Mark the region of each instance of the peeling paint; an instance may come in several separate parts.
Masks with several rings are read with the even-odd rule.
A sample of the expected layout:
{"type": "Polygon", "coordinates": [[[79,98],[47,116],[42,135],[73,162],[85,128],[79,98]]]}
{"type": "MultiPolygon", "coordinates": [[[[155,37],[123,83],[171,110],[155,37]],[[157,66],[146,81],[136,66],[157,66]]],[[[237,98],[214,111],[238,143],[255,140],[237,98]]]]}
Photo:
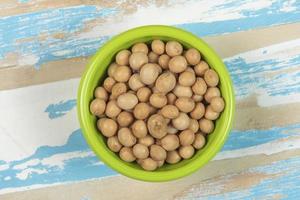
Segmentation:
{"type": "MultiPolygon", "coordinates": [[[[160,4],[138,1],[132,7],[122,8],[127,2],[117,1],[108,6],[86,5],[42,10],[0,18],[0,67],[21,66],[35,66],[39,68],[41,64],[52,61],[91,55],[105,42],[114,35],[129,28],[150,24],[164,24],[173,25],[189,31],[199,36],[218,35],[300,21],[300,1],[276,1],[268,0],[254,1],[246,0],[212,1],[208,0],[200,1],[168,1],[160,4]]],[[[0,107],[2,115],[0,117],[0,146],[7,154],[0,154],[0,193],[4,193],[22,188],[30,189],[36,187],[105,177],[117,174],[99,160],[87,145],[82,135],[76,116],[76,95],[79,79],[58,82],[0,92],[0,107]],[[17,109],[20,115],[12,115],[17,109]]],[[[300,101],[300,39],[290,41],[239,54],[225,60],[233,80],[238,102],[254,95],[259,108],[296,103],[300,101]]],[[[300,183],[299,164],[300,158],[296,157],[259,167],[255,167],[240,173],[235,173],[205,181],[202,185],[189,188],[179,199],[194,199],[203,198],[213,199],[234,198],[251,199],[255,193],[256,198],[272,198],[281,197],[295,199],[299,198],[300,183]],[[275,193],[269,195],[270,186],[275,193]]],[[[300,149],[299,122],[279,127],[274,126],[263,130],[254,129],[243,131],[233,130],[226,144],[215,160],[231,159],[248,155],[269,155],[289,150],[300,149]]],[[[19,0],[20,4],[33,3],[29,0],[19,0]]]]}
{"type": "Polygon", "coordinates": [[[51,104],[46,108],[45,112],[47,112],[50,119],[54,119],[62,116],[65,115],[65,114],[76,106],[76,101],[74,98],[73,100],[61,101],[59,103],[55,104],[51,104]]]}
{"type": "Polygon", "coordinates": [[[99,47],[113,35],[137,26],[153,24],[161,24],[174,25],[190,31],[199,36],[217,35],[222,34],[248,30],[261,27],[267,27],[276,25],[296,22],[300,21],[300,4],[298,1],[289,3],[288,5],[282,2],[267,0],[253,2],[248,0],[218,1],[213,2],[206,0],[204,1],[195,1],[171,3],[172,6],[160,6],[149,4],[141,5],[136,11],[129,13],[119,10],[119,6],[113,7],[100,7],[91,5],[52,9],[25,14],[0,18],[0,36],[0,59],[3,59],[9,53],[17,53],[20,59],[27,55],[33,55],[38,59],[34,65],[39,68],[41,64],[51,61],[82,56],[88,56],[96,52],[99,47]],[[64,35],[64,37],[47,37],[42,41],[37,40],[42,34],[53,35],[58,33],[64,35]],[[90,28],[86,29],[87,23],[97,20],[99,21],[90,28]],[[56,52],[70,51],[75,50],[65,54],[60,54],[56,52]],[[38,38],[33,40],[26,42],[26,38],[38,38]],[[155,14],[158,12],[162,13],[159,15],[155,14]],[[184,13],[191,13],[185,16],[184,13]],[[178,13],[180,9],[182,14],[178,13]],[[15,42],[22,40],[24,42],[15,42]]]}
{"type": "Polygon", "coordinates": [[[207,180],[198,185],[193,185],[175,198],[176,200],[199,199],[207,199],[211,200],[226,199],[243,199],[247,200],[258,199],[274,199],[274,197],[282,197],[285,199],[298,199],[300,196],[300,173],[299,169],[300,163],[300,157],[296,157],[285,160],[277,161],[267,165],[251,168],[240,173],[234,173],[207,180]],[[237,184],[235,188],[228,185],[228,184],[237,184]],[[212,186],[216,190],[209,190],[212,186]]]}

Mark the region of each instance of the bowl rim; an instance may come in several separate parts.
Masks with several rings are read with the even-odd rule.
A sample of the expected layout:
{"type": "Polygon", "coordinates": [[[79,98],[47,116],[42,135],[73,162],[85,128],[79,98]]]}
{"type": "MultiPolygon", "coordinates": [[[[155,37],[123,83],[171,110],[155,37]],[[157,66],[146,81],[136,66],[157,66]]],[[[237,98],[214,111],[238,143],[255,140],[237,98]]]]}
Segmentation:
{"type": "Polygon", "coordinates": [[[235,103],[233,85],[225,65],[213,49],[206,44],[203,40],[191,33],[175,27],[162,25],[148,25],[134,28],[115,36],[105,43],[94,55],[90,60],[84,73],[81,78],[78,90],[77,105],[77,112],[81,128],[86,141],[100,159],[107,165],[116,171],[128,177],[139,180],[155,182],[158,182],[174,180],[188,175],[200,168],[213,158],[216,154],[223,146],[228,136],[233,123],[235,108],[235,103]],[[113,159],[111,155],[107,152],[105,150],[97,140],[96,135],[92,134],[94,128],[93,127],[88,119],[89,111],[89,102],[87,99],[86,95],[88,91],[88,81],[95,71],[99,66],[98,63],[105,54],[106,51],[117,46],[120,41],[125,41],[129,39],[137,39],[143,37],[170,37],[184,42],[198,49],[201,49],[201,53],[210,58],[215,63],[214,66],[219,65],[218,74],[223,73],[220,77],[220,81],[226,90],[225,94],[222,93],[222,96],[227,95],[226,107],[223,112],[226,112],[226,118],[222,130],[223,134],[218,135],[217,139],[214,139],[213,144],[216,148],[209,148],[202,153],[206,155],[193,160],[194,161],[175,169],[164,171],[153,171],[153,172],[136,169],[123,163],[124,161],[113,159]]]}

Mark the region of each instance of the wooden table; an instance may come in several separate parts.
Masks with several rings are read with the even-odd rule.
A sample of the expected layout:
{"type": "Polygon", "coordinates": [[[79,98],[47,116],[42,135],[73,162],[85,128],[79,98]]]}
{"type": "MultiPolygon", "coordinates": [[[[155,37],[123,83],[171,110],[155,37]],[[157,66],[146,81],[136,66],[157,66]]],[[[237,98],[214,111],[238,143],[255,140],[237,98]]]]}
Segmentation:
{"type": "Polygon", "coordinates": [[[294,0],[234,0],[170,1],[120,0],[115,1],[71,0],[66,1],[46,0],[1,0],[0,5],[0,190],[0,199],[31,199],[70,199],[74,200],[119,199],[300,199],[300,1],[294,0]],[[114,35],[130,28],[147,24],[165,24],[172,25],[185,29],[201,37],[215,48],[226,64],[234,82],[237,104],[235,124],[229,138],[221,152],[207,165],[189,177],[166,183],[149,183],[132,180],[118,174],[104,165],[89,148],[82,136],[76,116],[76,94],[79,80],[89,57],[105,42],[114,35]]]}

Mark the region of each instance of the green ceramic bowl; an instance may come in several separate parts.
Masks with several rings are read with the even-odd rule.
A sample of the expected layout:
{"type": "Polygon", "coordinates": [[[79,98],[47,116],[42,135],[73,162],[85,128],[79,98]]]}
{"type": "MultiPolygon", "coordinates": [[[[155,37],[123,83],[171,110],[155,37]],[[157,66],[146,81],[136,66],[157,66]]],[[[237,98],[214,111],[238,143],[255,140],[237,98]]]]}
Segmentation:
{"type": "Polygon", "coordinates": [[[174,180],[188,175],[205,165],[208,161],[212,159],[215,155],[222,147],[228,135],[232,125],[235,106],[234,93],[230,77],[223,62],[214,51],[202,40],[196,36],[190,33],[174,27],[157,25],[145,26],[129,30],[114,37],[98,50],[96,54],[91,59],[83,76],[82,76],[78,92],[78,99],[77,103],[79,120],[85,138],[92,149],[102,161],[113,169],[122,174],[129,177],[145,181],[152,181],[157,182],[174,180]],[[217,120],[214,132],[208,136],[208,140],[206,146],[195,154],[191,159],[185,160],[173,165],[165,165],[157,170],[152,172],[143,170],[140,166],[135,163],[127,163],[121,160],[118,155],[109,150],[106,144],[106,140],[98,131],[96,125],[96,119],[89,111],[89,104],[94,97],[93,92],[96,87],[99,86],[107,75],[106,70],[117,52],[123,49],[127,49],[137,42],[148,42],[154,39],[160,39],[164,41],[175,40],[187,47],[193,47],[197,49],[201,52],[203,58],[212,68],[216,70],[220,77],[220,82],[219,86],[223,97],[225,99],[226,107],[218,120],[217,120]]]}

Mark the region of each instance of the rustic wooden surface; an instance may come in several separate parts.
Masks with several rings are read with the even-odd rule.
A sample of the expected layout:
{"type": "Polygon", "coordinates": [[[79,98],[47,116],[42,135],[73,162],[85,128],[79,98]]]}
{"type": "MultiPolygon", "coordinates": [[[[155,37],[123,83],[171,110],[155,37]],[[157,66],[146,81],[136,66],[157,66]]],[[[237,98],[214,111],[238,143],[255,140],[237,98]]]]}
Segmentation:
{"type": "Polygon", "coordinates": [[[0,5],[0,191],[0,199],[74,199],[83,200],[106,199],[300,199],[300,0],[221,0],[217,1],[205,0],[176,1],[172,0],[119,0],[115,1],[71,0],[62,1],[50,0],[1,0],[0,5]],[[227,66],[234,83],[237,102],[237,107],[235,124],[229,138],[221,152],[205,167],[188,177],[167,183],[148,183],[132,180],[118,174],[104,165],[91,151],[82,137],[76,115],[76,94],[80,76],[84,69],[89,57],[106,41],[112,36],[127,29],[145,24],[163,24],[172,25],[188,30],[203,38],[220,54],[227,66]]]}

